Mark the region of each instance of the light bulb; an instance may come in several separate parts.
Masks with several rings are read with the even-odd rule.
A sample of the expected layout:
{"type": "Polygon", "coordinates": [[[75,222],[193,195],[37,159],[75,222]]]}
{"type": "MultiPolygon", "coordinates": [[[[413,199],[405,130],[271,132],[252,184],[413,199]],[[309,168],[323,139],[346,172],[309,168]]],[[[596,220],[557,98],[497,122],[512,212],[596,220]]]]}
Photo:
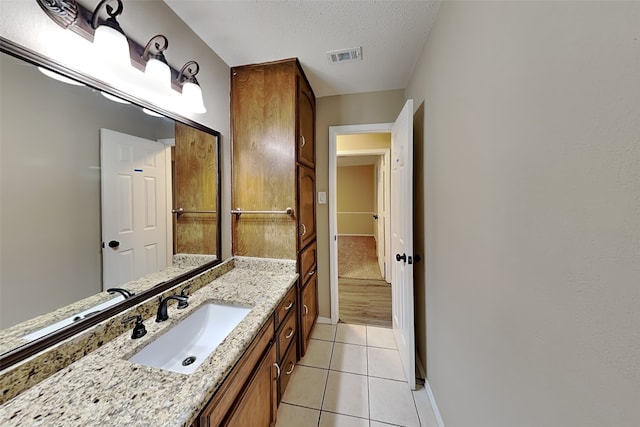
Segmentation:
{"type": "Polygon", "coordinates": [[[131,66],[131,63],[129,51],[129,44],[126,36],[115,29],[105,25],[101,25],[95,30],[94,39],[94,44],[98,50],[98,54],[105,59],[107,63],[116,67],[127,67],[131,66]]]}
{"type": "Polygon", "coordinates": [[[154,58],[150,58],[147,62],[145,69],[145,76],[157,87],[159,87],[165,90],[171,90],[171,70],[167,64],[159,60],[154,58]]]}

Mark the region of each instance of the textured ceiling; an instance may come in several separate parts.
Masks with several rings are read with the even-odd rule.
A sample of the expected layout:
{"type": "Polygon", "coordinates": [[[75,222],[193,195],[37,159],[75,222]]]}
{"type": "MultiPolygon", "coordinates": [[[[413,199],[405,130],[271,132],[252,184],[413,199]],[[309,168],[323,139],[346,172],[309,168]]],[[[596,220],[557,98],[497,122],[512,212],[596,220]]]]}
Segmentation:
{"type": "Polygon", "coordinates": [[[298,56],[317,97],[321,96],[405,88],[416,61],[437,14],[440,2],[419,0],[392,0],[378,1],[366,0],[334,1],[328,0],[248,1],[164,0],[175,13],[230,66],[264,62],[298,56]],[[362,46],[362,61],[330,64],[325,52],[362,46]]]}

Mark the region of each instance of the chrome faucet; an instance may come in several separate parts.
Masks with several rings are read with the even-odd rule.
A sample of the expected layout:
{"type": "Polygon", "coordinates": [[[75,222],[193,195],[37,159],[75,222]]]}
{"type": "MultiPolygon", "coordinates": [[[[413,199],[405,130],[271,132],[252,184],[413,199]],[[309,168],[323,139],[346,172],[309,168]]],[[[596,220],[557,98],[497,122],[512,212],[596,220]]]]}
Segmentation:
{"type": "Polygon", "coordinates": [[[121,288],[110,288],[106,291],[110,294],[119,293],[126,299],[127,299],[135,295],[135,293],[133,293],[125,289],[121,288]]]}
{"type": "Polygon", "coordinates": [[[165,321],[169,319],[167,308],[169,300],[175,300],[183,303],[187,301],[187,297],[178,295],[172,295],[163,299],[160,295],[159,301],[159,305],[156,318],[156,322],[160,322],[165,321]]]}

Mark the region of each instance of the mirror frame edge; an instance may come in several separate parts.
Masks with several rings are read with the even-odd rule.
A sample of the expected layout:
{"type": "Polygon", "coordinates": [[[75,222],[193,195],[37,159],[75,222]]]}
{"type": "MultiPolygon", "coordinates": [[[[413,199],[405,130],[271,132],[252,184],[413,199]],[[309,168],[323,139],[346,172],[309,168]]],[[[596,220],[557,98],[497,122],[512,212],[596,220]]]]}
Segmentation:
{"type": "MultiPolygon", "coordinates": [[[[183,282],[200,274],[221,263],[221,222],[218,217],[216,228],[216,255],[218,259],[206,263],[165,282],[161,282],[148,289],[118,303],[100,312],[95,315],[74,323],[42,337],[22,345],[0,355],[0,372],[59,343],[127,310],[176,286],[183,282]]],[[[216,138],[217,190],[217,198],[216,205],[217,212],[222,212],[220,192],[221,188],[221,134],[217,131],[176,113],[158,107],[145,100],[134,97],[111,86],[104,82],[86,74],[65,66],[52,59],[0,36],[0,51],[37,66],[44,66],[63,75],[73,78],[92,88],[112,94],[140,106],[157,112],[176,121],[212,135],[216,138]]]]}

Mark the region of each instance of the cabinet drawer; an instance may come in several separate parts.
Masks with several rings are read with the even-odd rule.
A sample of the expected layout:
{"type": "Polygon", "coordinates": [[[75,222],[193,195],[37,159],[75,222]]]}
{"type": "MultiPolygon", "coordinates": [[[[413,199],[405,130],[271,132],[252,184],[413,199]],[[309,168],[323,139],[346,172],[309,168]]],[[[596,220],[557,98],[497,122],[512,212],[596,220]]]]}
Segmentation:
{"type": "Polygon", "coordinates": [[[278,360],[281,361],[291,342],[295,342],[297,334],[296,320],[296,316],[294,314],[290,314],[285,320],[277,336],[278,352],[278,360]]]}
{"type": "Polygon", "coordinates": [[[296,357],[296,346],[291,346],[287,352],[281,364],[281,372],[279,380],[279,401],[284,394],[286,388],[291,377],[295,367],[296,357]]]}
{"type": "Polygon", "coordinates": [[[316,272],[317,256],[317,245],[315,241],[311,244],[300,253],[299,269],[300,279],[300,285],[304,286],[309,279],[314,276],[316,272]]]}
{"type": "Polygon", "coordinates": [[[276,329],[280,328],[280,325],[284,320],[288,313],[296,312],[297,306],[297,297],[296,288],[294,285],[287,293],[283,300],[281,301],[276,310],[276,329]]]}

